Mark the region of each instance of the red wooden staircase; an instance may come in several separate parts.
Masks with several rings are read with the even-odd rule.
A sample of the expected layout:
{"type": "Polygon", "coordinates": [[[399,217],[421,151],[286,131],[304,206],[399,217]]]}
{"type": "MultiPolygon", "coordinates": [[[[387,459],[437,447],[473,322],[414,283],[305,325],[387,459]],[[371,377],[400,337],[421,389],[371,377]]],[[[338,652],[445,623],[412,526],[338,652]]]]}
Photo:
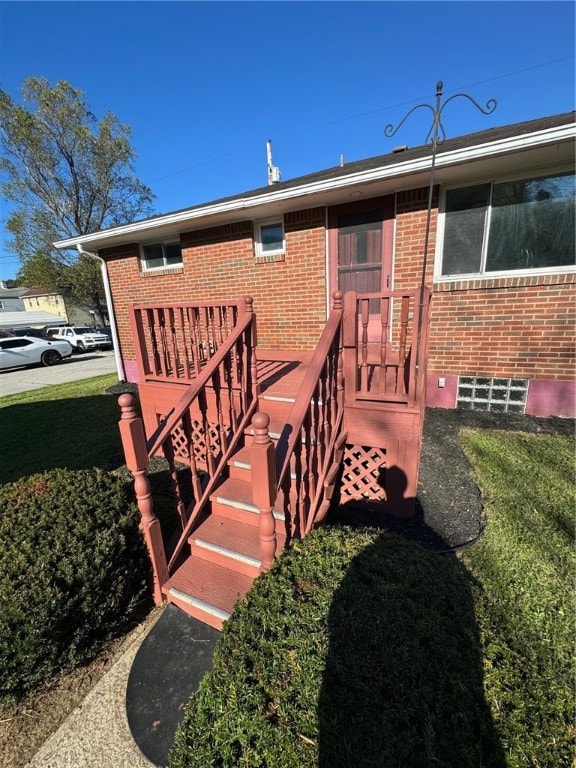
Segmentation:
{"type": "Polygon", "coordinates": [[[380,504],[383,511],[408,515],[413,509],[422,429],[426,342],[430,297],[427,291],[359,295],[335,293],[332,312],[314,352],[261,352],[256,356],[256,322],[251,299],[237,304],[154,306],[133,305],[132,325],[139,352],[141,419],[131,394],[122,394],[120,429],[128,468],[132,471],[143,532],[152,561],[155,601],[168,600],[212,627],[221,628],[239,598],[294,538],[302,537],[322,523],[339,488],[345,502],[380,504]],[[178,541],[166,550],[147,476],[149,460],[161,455],[168,464],[180,526],[178,541]],[[182,483],[182,465],[190,482],[182,483]]]}

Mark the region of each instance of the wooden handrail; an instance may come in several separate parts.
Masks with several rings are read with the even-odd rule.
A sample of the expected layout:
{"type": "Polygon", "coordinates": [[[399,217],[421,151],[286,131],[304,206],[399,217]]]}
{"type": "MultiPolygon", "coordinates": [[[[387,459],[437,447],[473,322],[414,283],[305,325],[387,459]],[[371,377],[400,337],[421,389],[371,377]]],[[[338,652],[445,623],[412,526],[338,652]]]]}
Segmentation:
{"type": "Polygon", "coordinates": [[[333,297],[333,308],[320,339],[278,442],[276,458],[276,494],[284,493],[285,511],[291,504],[291,499],[297,498],[291,518],[287,520],[286,532],[289,538],[296,534],[304,536],[323,519],[327,510],[335,480],[335,467],[339,466],[342,455],[343,395],[342,364],[342,346],[343,294],[337,291],[333,297]],[[292,489],[291,462],[294,455],[298,477],[292,489]]]}
{"type": "Polygon", "coordinates": [[[318,383],[320,374],[335,338],[340,330],[342,318],[342,309],[332,312],[326,324],[296,399],[292,407],[283,431],[283,435],[289,436],[284,450],[281,446],[282,435],[278,444],[277,461],[277,469],[278,487],[280,487],[285,474],[289,469],[291,455],[293,454],[295,445],[300,438],[300,431],[314,392],[318,383]],[[282,462],[279,467],[278,462],[282,462]]]}

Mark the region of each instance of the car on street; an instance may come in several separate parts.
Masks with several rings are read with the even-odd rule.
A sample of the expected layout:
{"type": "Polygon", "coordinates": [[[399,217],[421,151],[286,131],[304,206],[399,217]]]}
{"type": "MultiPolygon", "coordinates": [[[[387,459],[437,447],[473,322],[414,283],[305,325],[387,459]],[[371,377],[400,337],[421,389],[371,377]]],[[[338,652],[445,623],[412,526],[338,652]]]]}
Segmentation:
{"type": "Polygon", "coordinates": [[[62,326],[48,329],[47,334],[50,338],[66,339],[72,345],[75,351],[80,352],[96,349],[110,349],[112,346],[112,340],[98,329],[91,328],[87,326],[62,326]]]}
{"type": "Polygon", "coordinates": [[[13,336],[0,339],[0,370],[37,365],[52,366],[71,356],[73,351],[72,345],[64,340],[53,340],[27,336],[13,336]]]}

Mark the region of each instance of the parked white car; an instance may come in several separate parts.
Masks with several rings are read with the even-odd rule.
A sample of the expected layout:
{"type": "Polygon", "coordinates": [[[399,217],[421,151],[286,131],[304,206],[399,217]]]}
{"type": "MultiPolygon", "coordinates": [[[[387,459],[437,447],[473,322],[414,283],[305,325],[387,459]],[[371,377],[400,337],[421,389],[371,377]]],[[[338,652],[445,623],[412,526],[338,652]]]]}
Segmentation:
{"type": "Polygon", "coordinates": [[[50,328],[46,334],[52,338],[64,339],[70,343],[76,351],[81,352],[88,350],[99,349],[110,349],[113,345],[110,337],[96,329],[85,326],[65,326],[63,327],[50,328]]]}
{"type": "Polygon", "coordinates": [[[0,338],[0,370],[41,364],[45,366],[54,365],[71,356],[73,351],[71,344],[64,340],[54,340],[23,336],[0,338]]]}

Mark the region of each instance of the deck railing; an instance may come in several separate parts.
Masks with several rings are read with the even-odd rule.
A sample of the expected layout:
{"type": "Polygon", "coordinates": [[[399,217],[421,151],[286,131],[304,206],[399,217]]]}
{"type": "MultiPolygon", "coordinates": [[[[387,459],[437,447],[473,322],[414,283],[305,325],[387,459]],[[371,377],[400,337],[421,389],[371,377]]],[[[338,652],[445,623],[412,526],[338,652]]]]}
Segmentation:
{"type": "Polygon", "coordinates": [[[141,381],[176,381],[185,383],[197,377],[214,355],[236,325],[243,309],[240,302],[223,302],[218,304],[198,303],[161,303],[149,304],[135,303],[130,306],[130,316],[132,336],[135,341],[138,368],[141,381]]]}
{"type": "MultiPolygon", "coordinates": [[[[303,537],[323,521],[329,507],[345,445],[345,435],[343,431],[343,393],[342,322],[343,314],[342,293],[336,292],[333,298],[333,308],[287,420],[276,446],[275,469],[276,485],[272,493],[264,494],[267,504],[258,504],[259,490],[272,487],[270,478],[254,477],[255,501],[261,513],[270,517],[272,513],[271,505],[276,501],[276,510],[281,506],[285,519],[285,531],[288,541],[296,537],[303,537]]],[[[261,516],[261,546],[264,564],[266,551],[275,551],[270,542],[268,527],[261,516]],[[262,535],[263,525],[267,535],[262,535]]],[[[263,414],[257,414],[253,421],[255,431],[266,432],[267,419],[262,419],[263,414]]],[[[268,444],[264,436],[259,440],[263,450],[268,444]]],[[[253,467],[256,463],[257,444],[253,448],[253,467]]]]}
{"type": "Polygon", "coordinates": [[[159,527],[153,509],[146,469],[153,456],[163,456],[167,461],[179,519],[180,535],[167,563],[164,548],[157,535],[148,543],[155,577],[155,596],[161,600],[161,588],[175,565],[193,526],[206,504],[257,407],[256,340],[256,318],[252,311],[252,299],[246,298],[245,307],[226,339],[221,340],[218,347],[172,409],[161,421],[153,435],[146,441],[141,420],[135,413],[133,395],[122,395],[119,401],[123,411],[120,426],[127,465],[134,475],[137,500],[142,516],[142,527],[146,537],[146,528],[156,531],[159,527]]]}
{"type": "Polygon", "coordinates": [[[375,293],[365,294],[347,293],[344,300],[344,373],[346,384],[346,405],[352,405],[360,403],[403,405],[413,407],[421,400],[424,386],[424,373],[425,355],[418,359],[419,350],[426,349],[424,336],[428,330],[428,318],[431,294],[428,287],[409,291],[398,290],[380,294],[375,293]]]}

